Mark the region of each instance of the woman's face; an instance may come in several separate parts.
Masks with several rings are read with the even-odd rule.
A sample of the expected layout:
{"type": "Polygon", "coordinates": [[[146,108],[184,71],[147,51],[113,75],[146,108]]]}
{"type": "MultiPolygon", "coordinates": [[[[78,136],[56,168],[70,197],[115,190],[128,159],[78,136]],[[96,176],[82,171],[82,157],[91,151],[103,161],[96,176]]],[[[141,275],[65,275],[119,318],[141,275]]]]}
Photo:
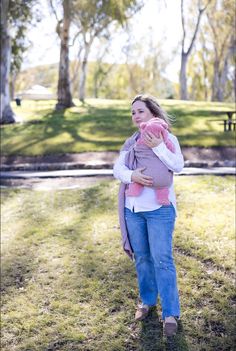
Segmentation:
{"type": "Polygon", "coordinates": [[[140,123],[145,122],[146,122],[155,116],[151,113],[151,112],[146,106],[144,102],[140,101],[135,101],[132,105],[131,114],[132,112],[132,120],[134,124],[138,127],[140,126],[140,123]]]}

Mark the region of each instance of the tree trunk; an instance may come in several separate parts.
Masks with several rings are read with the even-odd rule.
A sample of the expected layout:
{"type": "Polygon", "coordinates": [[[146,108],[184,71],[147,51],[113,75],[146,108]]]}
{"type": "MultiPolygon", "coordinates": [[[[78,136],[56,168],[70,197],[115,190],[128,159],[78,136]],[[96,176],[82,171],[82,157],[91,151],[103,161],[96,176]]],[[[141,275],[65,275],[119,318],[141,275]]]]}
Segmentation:
{"type": "Polygon", "coordinates": [[[221,71],[219,61],[216,60],[214,63],[214,72],[212,88],[212,101],[218,101],[222,102],[224,99],[224,91],[227,79],[228,67],[228,57],[226,57],[224,63],[223,69],[221,71]]]}
{"type": "Polygon", "coordinates": [[[87,73],[88,56],[89,54],[91,44],[85,44],[85,51],[81,67],[80,79],[79,84],[79,98],[81,102],[84,102],[85,98],[85,88],[87,73]]]}
{"type": "Polygon", "coordinates": [[[220,79],[220,83],[218,89],[218,101],[223,102],[224,100],[224,95],[225,97],[224,91],[225,93],[225,87],[227,82],[228,66],[228,54],[225,59],[223,69],[221,73],[220,79]]]}
{"type": "Polygon", "coordinates": [[[200,3],[198,3],[198,15],[196,24],[194,32],[189,46],[187,50],[185,51],[186,28],[185,24],[184,9],[184,0],[181,0],[181,17],[183,33],[182,43],[181,62],[180,77],[179,81],[180,87],[180,97],[183,101],[188,99],[187,94],[187,85],[186,68],[188,59],[192,51],[196,39],[200,24],[201,18],[208,5],[210,1],[211,0],[208,0],[207,4],[204,8],[200,8],[200,3]]]}
{"type": "Polygon", "coordinates": [[[182,52],[181,59],[181,60],[180,79],[180,99],[183,100],[188,100],[187,85],[186,68],[187,70],[187,61],[188,57],[186,53],[182,52]]]}
{"type": "Polygon", "coordinates": [[[69,0],[63,0],[63,10],[64,12],[62,28],[61,30],[60,28],[58,33],[60,37],[61,41],[60,53],[59,72],[58,86],[57,91],[58,101],[55,107],[57,111],[58,110],[62,110],[70,107],[74,105],[72,98],[70,87],[69,64],[69,40],[70,18],[69,0]]]}
{"type": "Polygon", "coordinates": [[[11,75],[10,84],[10,98],[12,101],[15,97],[15,85],[17,77],[17,73],[15,72],[14,71],[11,75]]]}
{"type": "Polygon", "coordinates": [[[202,37],[203,43],[201,56],[202,60],[203,70],[204,88],[204,97],[205,101],[208,101],[208,73],[207,62],[207,58],[205,54],[207,52],[206,43],[203,35],[202,37]]]}
{"type": "Polygon", "coordinates": [[[229,68],[229,59],[232,54],[233,57],[234,52],[232,44],[228,49],[227,53],[224,59],[223,66],[220,70],[220,64],[219,60],[215,59],[214,66],[214,75],[213,79],[212,96],[212,101],[216,101],[223,102],[224,100],[225,94],[224,94],[227,81],[227,76],[229,68]]]}
{"type": "Polygon", "coordinates": [[[94,86],[94,93],[93,93],[95,98],[97,99],[98,97],[98,85],[99,75],[99,71],[97,71],[96,73],[95,71],[94,78],[94,84],[93,82],[94,86]]]}
{"type": "Polygon", "coordinates": [[[0,123],[3,124],[16,123],[16,117],[10,106],[9,80],[10,69],[11,55],[11,50],[10,37],[8,29],[7,16],[9,4],[9,0],[3,0],[1,4],[1,73],[1,104],[0,123]]]}

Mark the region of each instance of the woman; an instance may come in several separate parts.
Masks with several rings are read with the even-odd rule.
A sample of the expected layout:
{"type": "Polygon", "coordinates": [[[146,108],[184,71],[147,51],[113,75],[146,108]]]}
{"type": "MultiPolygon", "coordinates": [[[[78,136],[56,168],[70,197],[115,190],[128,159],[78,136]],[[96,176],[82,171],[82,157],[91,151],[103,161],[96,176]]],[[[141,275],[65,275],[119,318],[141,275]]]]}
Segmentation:
{"type": "MultiPolygon", "coordinates": [[[[177,320],[180,315],[180,309],[175,266],[172,254],[172,237],[176,214],[176,202],[173,184],[173,181],[169,188],[169,205],[162,205],[157,202],[154,189],[152,188],[153,180],[147,173],[143,174],[144,168],[133,169],[127,160],[128,154],[133,152],[136,142],[140,135],[139,131],[127,139],[114,166],[114,177],[122,181],[119,194],[119,205],[120,223],[122,234],[124,251],[131,257],[134,257],[137,275],[141,304],[138,305],[134,320],[141,320],[147,317],[151,306],[155,306],[159,294],[162,307],[163,330],[165,335],[170,336],[174,335],[177,330],[177,320]],[[144,186],[143,190],[139,196],[129,196],[125,194],[126,186],[133,182],[138,183],[144,186]]],[[[169,150],[163,141],[161,136],[158,137],[149,132],[143,135],[145,145],[153,150],[153,152],[171,172],[181,172],[184,164],[183,158],[177,138],[169,132],[169,138],[174,145],[175,151],[174,153],[169,150]]],[[[155,117],[162,119],[170,126],[170,119],[160,106],[154,97],[147,95],[139,95],[134,98],[131,105],[132,119],[134,124],[139,128],[142,122],[146,122],[155,117]]]]}

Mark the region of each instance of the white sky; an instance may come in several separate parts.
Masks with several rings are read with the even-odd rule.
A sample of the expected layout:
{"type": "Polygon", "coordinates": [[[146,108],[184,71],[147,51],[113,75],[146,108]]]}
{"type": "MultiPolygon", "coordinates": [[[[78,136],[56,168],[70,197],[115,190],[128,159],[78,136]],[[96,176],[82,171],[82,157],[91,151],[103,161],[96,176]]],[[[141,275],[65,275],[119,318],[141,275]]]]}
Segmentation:
{"type": "MultiPolygon", "coordinates": [[[[161,42],[163,46],[164,55],[174,58],[167,68],[166,73],[167,77],[173,81],[178,81],[178,74],[180,63],[179,53],[173,56],[173,50],[176,50],[180,41],[182,32],[180,17],[180,0],[145,0],[145,4],[141,11],[134,16],[131,22],[131,27],[133,31],[134,40],[142,43],[145,51],[145,45],[150,39],[150,32],[153,37],[153,42],[161,42]]],[[[28,37],[32,44],[31,48],[27,52],[23,64],[23,68],[31,67],[39,65],[58,62],[59,58],[59,41],[55,31],[56,25],[56,21],[54,17],[50,12],[48,8],[48,0],[41,0],[41,10],[43,13],[43,19],[37,26],[29,31],[28,37]]],[[[109,49],[110,55],[109,61],[113,61],[122,62],[122,57],[121,48],[127,39],[127,35],[118,33],[114,35],[111,48],[109,49]]],[[[95,55],[96,47],[96,42],[88,60],[92,60],[97,56],[95,55]]],[[[70,56],[72,60],[76,55],[76,47],[72,47],[70,56]]]]}

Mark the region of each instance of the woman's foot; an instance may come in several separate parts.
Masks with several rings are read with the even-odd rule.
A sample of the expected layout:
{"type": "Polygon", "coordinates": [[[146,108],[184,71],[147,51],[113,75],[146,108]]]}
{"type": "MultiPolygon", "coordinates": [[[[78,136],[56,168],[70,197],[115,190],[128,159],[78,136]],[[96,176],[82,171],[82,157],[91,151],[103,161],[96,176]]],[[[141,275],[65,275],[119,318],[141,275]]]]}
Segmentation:
{"type": "Polygon", "coordinates": [[[168,337],[174,336],[176,334],[178,326],[177,321],[174,316],[168,316],[170,317],[165,317],[165,319],[163,323],[163,334],[168,337]]]}
{"type": "Polygon", "coordinates": [[[141,303],[143,304],[139,304],[136,311],[135,316],[135,321],[139,321],[145,319],[147,316],[149,312],[149,308],[150,309],[148,305],[141,303]]]}

